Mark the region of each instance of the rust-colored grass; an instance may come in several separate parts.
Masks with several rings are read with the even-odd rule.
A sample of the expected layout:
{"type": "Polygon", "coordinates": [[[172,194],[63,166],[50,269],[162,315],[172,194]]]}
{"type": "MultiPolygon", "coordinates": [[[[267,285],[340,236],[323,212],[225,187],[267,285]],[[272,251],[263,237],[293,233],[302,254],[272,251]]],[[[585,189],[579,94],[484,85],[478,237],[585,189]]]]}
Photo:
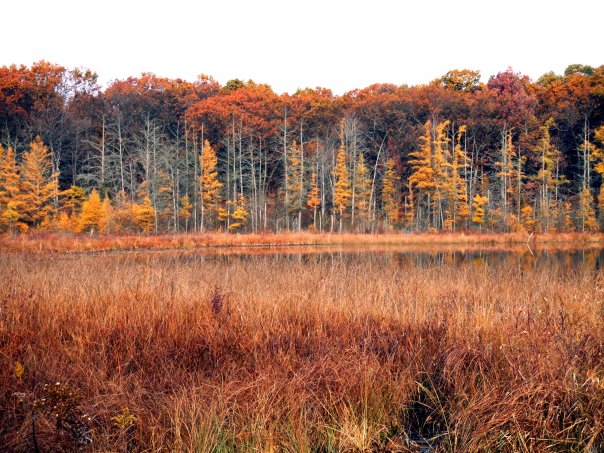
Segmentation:
{"type": "Polygon", "coordinates": [[[322,254],[266,256],[211,256],[199,253],[81,254],[12,253],[0,255],[0,446],[9,451],[33,450],[32,417],[35,413],[35,440],[42,451],[71,451],[81,444],[86,451],[420,451],[597,451],[604,449],[604,272],[596,266],[599,255],[591,250],[582,265],[570,259],[550,260],[527,252],[493,260],[478,256],[438,255],[438,260],[410,254],[322,254]],[[44,384],[61,383],[67,413],[54,416],[44,384]],[[69,415],[80,420],[92,444],[72,429],[69,415]],[[56,419],[66,420],[58,433],[56,419]]]}
{"type": "Polygon", "coordinates": [[[315,245],[346,246],[355,245],[467,245],[502,245],[525,244],[604,243],[604,233],[548,233],[533,235],[522,233],[416,233],[362,234],[347,233],[337,234],[301,232],[292,233],[263,233],[253,234],[199,233],[164,235],[99,235],[95,236],[70,234],[40,233],[18,236],[0,236],[0,250],[24,252],[79,252],[102,251],[158,249],[185,249],[223,247],[277,247],[315,245]]]}

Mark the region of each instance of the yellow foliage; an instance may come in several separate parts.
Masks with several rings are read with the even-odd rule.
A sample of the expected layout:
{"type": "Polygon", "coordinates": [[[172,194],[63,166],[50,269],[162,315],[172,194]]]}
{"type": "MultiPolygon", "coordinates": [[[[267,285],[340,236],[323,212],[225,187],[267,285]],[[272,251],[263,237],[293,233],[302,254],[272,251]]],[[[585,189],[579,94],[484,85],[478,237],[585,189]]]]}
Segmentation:
{"type": "Polygon", "coordinates": [[[467,166],[467,156],[465,150],[461,145],[463,136],[466,132],[466,126],[462,125],[457,132],[456,143],[454,151],[453,162],[451,169],[451,174],[452,186],[454,186],[454,201],[456,214],[462,221],[466,221],[469,217],[470,213],[470,208],[468,202],[468,196],[465,176],[460,175],[460,170],[465,170],[467,166]]]}
{"type": "Polygon", "coordinates": [[[133,209],[130,201],[123,190],[120,190],[115,196],[113,209],[111,211],[109,219],[112,231],[122,232],[131,229],[133,221],[133,209]]]}
{"type": "Polygon", "coordinates": [[[60,193],[61,199],[61,206],[62,210],[67,212],[70,216],[73,214],[77,215],[80,213],[82,205],[87,198],[84,189],[73,184],[70,188],[65,190],[60,193]]]}
{"type": "Polygon", "coordinates": [[[111,205],[108,196],[105,196],[101,207],[102,215],[102,220],[99,226],[101,233],[109,233],[109,228],[110,222],[112,215],[111,205]]]}
{"type": "Polygon", "coordinates": [[[310,227],[311,231],[316,231],[316,223],[317,211],[321,204],[321,196],[320,189],[318,183],[318,179],[316,171],[315,172],[314,167],[311,173],[310,184],[310,189],[307,195],[307,207],[313,211],[313,223],[310,227]]]}
{"type": "Polygon", "coordinates": [[[311,209],[316,210],[321,205],[320,190],[317,180],[317,173],[313,170],[311,174],[310,189],[307,198],[307,207],[311,209]]]}
{"type": "Polygon", "coordinates": [[[340,222],[345,217],[350,204],[352,193],[350,185],[350,178],[348,168],[346,162],[346,154],[344,146],[341,146],[338,152],[336,160],[336,165],[333,172],[335,179],[334,202],[334,208],[340,218],[340,222]]]}
{"type": "Polygon", "coordinates": [[[568,183],[568,181],[564,176],[560,176],[558,169],[560,153],[551,143],[550,129],[554,120],[550,118],[540,129],[542,137],[534,151],[540,154],[541,165],[538,174],[533,178],[541,184],[541,204],[540,202],[541,215],[544,219],[545,229],[549,227],[549,219],[555,216],[555,206],[551,206],[550,201],[550,193],[562,184],[568,183]]]}
{"type": "Polygon", "coordinates": [[[17,361],[15,364],[14,369],[14,374],[16,378],[21,379],[24,374],[24,368],[21,362],[17,361]]]}
{"type": "Polygon", "coordinates": [[[93,189],[88,198],[83,204],[79,220],[78,231],[81,232],[92,232],[90,233],[98,232],[105,227],[106,220],[102,202],[97,191],[93,189]]]}
{"type": "Polygon", "coordinates": [[[11,232],[21,216],[19,210],[19,177],[14,152],[12,148],[5,150],[0,144],[0,226],[7,226],[11,232]]]}
{"type": "Polygon", "coordinates": [[[38,135],[34,141],[30,143],[30,150],[24,153],[20,169],[21,183],[21,188],[19,196],[18,205],[23,219],[35,226],[39,226],[48,223],[55,209],[54,204],[54,200],[58,195],[58,173],[52,171],[51,154],[38,135]]]}
{"type": "Polygon", "coordinates": [[[434,170],[432,164],[433,155],[432,146],[432,124],[429,119],[424,126],[424,135],[420,136],[421,143],[418,151],[412,152],[408,154],[415,159],[408,161],[414,170],[409,179],[411,186],[419,189],[421,193],[426,193],[435,187],[434,176],[434,170]]]}
{"type": "Polygon", "coordinates": [[[229,229],[234,231],[239,229],[244,226],[247,222],[248,213],[246,209],[247,201],[241,194],[238,198],[235,210],[231,215],[233,222],[229,225],[229,229]]]}
{"type": "Polygon", "coordinates": [[[482,196],[477,193],[473,200],[473,205],[474,213],[472,219],[473,222],[480,225],[484,224],[485,216],[485,211],[484,207],[489,201],[488,197],[482,196]]]}
{"type": "Polygon", "coordinates": [[[388,159],[386,163],[386,169],[382,183],[382,201],[385,214],[389,224],[394,225],[398,222],[399,214],[399,204],[397,184],[398,184],[399,178],[395,171],[395,163],[393,159],[388,159]]]}
{"type": "Polygon", "coordinates": [[[154,201],[157,207],[158,214],[161,219],[170,219],[174,214],[174,200],[176,187],[175,186],[175,182],[172,175],[160,170],[157,174],[157,182],[158,192],[154,201]]]}
{"type": "Polygon", "coordinates": [[[369,207],[371,192],[371,181],[369,177],[369,170],[365,162],[364,154],[360,153],[358,162],[355,167],[354,178],[354,189],[356,214],[361,221],[366,221],[368,217],[370,205],[369,207]]]}
{"type": "MultiPolygon", "coordinates": [[[[591,159],[596,161],[594,169],[598,174],[604,177],[604,149],[593,147],[591,159]]],[[[594,135],[596,140],[604,147],[604,124],[595,131],[594,135]]]]}
{"type": "Polygon", "coordinates": [[[61,211],[58,217],[57,228],[61,231],[69,232],[73,232],[78,230],[78,223],[79,223],[77,218],[68,214],[64,211],[61,211]]]}
{"type": "Polygon", "coordinates": [[[191,215],[192,204],[191,204],[189,195],[185,193],[180,199],[180,204],[179,217],[186,219],[189,219],[191,215]]]}
{"type": "Polygon", "coordinates": [[[574,227],[572,217],[572,209],[571,204],[570,202],[566,202],[564,206],[565,206],[565,211],[564,224],[565,230],[566,232],[570,232],[574,231],[574,227]]]}
{"type": "Polygon", "coordinates": [[[201,155],[199,157],[201,173],[199,180],[199,192],[201,199],[201,213],[202,229],[204,227],[206,210],[212,222],[221,222],[228,218],[228,214],[223,213],[224,208],[220,206],[222,201],[221,194],[221,189],[224,185],[219,181],[217,167],[218,159],[215,151],[207,139],[205,140],[201,155]]]}
{"type": "Polygon", "coordinates": [[[288,154],[288,159],[287,174],[285,179],[286,185],[285,189],[287,193],[287,204],[286,208],[288,212],[300,212],[303,208],[303,194],[304,190],[303,177],[304,172],[303,169],[302,150],[295,140],[292,143],[290,151],[288,154]]]}
{"type": "Polygon", "coordinates": [[[137,419],[130,411],[128,407],[124,407],[119,414],[110,419],[114,422],[114,426],[123,431],[128,430],[132,426],[133,426],[137,419]]]}
{"type": "Polygon", "coordinates": [[[21,215],[18,210],[18,205],[16,201],[11,200],[7,204],[5,208],[2,213],[1,220],[3,224],[8,226],[8,230],[12,233],[16,228],[23,232],[27,231],[29,229],[25,223],[19,221],[21,215]]]}
{"type": "Polygon", "coordinates": [[[533,233],[536,221],[534,217],[534,212],[533,208],[529,205],[524,205],[521,210],[521,223],[525,231],[533,233]]]}
{"type": "Polygon", "coordinates": [[[138,227],[142,232],[147,233],[151,231],[155,228],[155,210],[152,205],[149,197],[145,197],[142,204],[135,203],[132,207],[132,214],[135,222],[138,227]]]}
{"type": "Polygon", "coordinates": [[[595,231],[597,228],[597,224],[595,214],[594,206],[593,197],[588,187],[584,187],[580,195],[579,200],[579,215],[581,219],[582,227],[582,231],[595,231]]]}
{"type": "Polygon", "coordinates": [[[602,227],[604,227],[604,183],[600,185],[600,190],[598,196],[598,208],[599,216],[602,227]]]}
{"type": "Polygon", "coordinates": [[[217,217],[220,222],[225,222],[228,220],[229,216],[227,209],[226,209],[223,207],[218,207],[217,213],[217,217]]]}
{"type": "Polygon", "coordinates": [[[206,204],[209,209],[216,209],[221,200],[220,194],[220,190],[223,185],[218,179],[217,164],[218,160],[215,151],[207,139],[205,140],[202,154],[200,156],[201,178],[201,195],[204,203],[206,204]]]}
{"type": "Polygon", "coordinates": [[[415,219],[415,209],[413,189],[410,183],[408,183],[408,194],[405,198],[405,222],[407,227],[412,227],[414,223],[415,219]]]}

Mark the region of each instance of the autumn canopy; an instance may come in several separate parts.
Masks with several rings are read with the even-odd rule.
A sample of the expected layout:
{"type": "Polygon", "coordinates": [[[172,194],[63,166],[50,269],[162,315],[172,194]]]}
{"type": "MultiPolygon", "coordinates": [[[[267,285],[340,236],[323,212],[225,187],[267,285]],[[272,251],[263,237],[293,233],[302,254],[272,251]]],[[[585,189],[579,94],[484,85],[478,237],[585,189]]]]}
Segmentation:
{"type": "Polygon", "coordinates": [[[193,81],[162,78],[148,73],[113,82],[103,90],[92,71],[66,68],[42,61],[31,66],[1,66],[0,72],[0,229],[10,233],[47,229],[86,233],[209,231],[218,230],[235,232],[299,230],[360,232],[433,230],[454,231],[594,231],[604,227],[604,66],[569,65],[564,74],[547,73],[535,81],[510,69],[490,77],[485,84],[476,70],[452,70],[432,82],[417,86],[378,84],[337,96],[326,88],[304,89],[291,94],[276,94],[269,85],[232,80],[222,86],[208,75],[193,81]]]}

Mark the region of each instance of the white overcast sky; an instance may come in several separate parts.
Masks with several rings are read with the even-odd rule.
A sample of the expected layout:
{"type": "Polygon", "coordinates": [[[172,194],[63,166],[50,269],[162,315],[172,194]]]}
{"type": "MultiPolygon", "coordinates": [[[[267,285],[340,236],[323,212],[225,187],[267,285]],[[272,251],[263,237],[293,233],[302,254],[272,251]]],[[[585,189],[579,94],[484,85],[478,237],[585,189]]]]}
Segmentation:
{"type": "Polygon", "coordinates": [[[113,79],[139,75],[143,72],[152,72],[160,76],[193,80],[201,73],[209,74],[222,83],[233,78],[268,83],[278,92],[292,92],[299,88],[320,86],[329,88],[338,94],[374,83],[417,84],[428,82],[452,69],[479,69],[484,79],[509,67],[535,79],[550,69],[560,74],[568,64],[577,63],[599,66],[604,63],[604,0],[399,0],[229,0],[171,0],[166,1],[150,0],[0,0],[0,65],[29,64],[42,59],[69,67],[81,66],[95,70],[104,84],[113,79]]]}

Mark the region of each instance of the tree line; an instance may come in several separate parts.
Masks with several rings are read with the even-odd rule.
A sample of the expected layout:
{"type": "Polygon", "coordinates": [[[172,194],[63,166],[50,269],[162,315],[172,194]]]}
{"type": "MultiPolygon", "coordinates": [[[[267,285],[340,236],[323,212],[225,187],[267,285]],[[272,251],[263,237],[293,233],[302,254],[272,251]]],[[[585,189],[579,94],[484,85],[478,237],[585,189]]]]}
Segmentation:
{"type": "Polygon", "coordinates": [[[114,81],[102,90],[95,73],[84,69],[69,69],[42,61],[29,67],[12,65],[0,68],[0,229],[12,233],[44,229],[83,232],[285,231],[292,230],[372,232],[394,230],[417,231],[596,231],[604,226],[604,66],[570,65],[561,76],[550,72],[534,81],[508,68],[482,84],[478,71],[454,70],[427,84],[415,86],[378,84],[337,96],[325,88],[303,89],[293,94],[275,94],[268,85],[234,79],[222,86],[205,74],[193,82],[147,75],[114,81]]]}

